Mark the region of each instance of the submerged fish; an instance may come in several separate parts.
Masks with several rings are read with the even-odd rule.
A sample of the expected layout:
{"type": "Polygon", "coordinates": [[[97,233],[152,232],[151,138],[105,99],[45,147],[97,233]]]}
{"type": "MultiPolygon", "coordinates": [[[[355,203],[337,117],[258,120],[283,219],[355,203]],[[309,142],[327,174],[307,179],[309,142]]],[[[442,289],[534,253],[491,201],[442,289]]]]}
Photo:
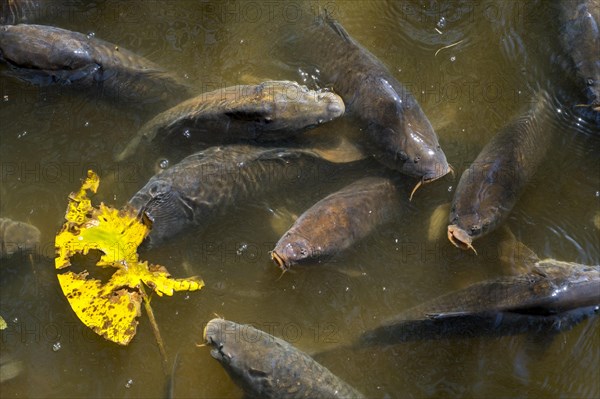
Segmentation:
{"type": "Polygon", "coordinates": [[[429,182],[447,174],[450,170],[444,153],[439,144],[437,136],[428,119],[413,96],[387,69],[377,58],[352,38],[339,23],[326,15],[318,18],[316,22],[301,30],[290,39],[285,40],[283,44],[300,54],[302,61],[307,61],[319,68],[322,81],[327,85],[331,84],[335,92],[343,98],[348,112],[357,116],[365,130],[372,143],[372,149],[377,159],[388,167],[422,179],[422,182],[429,182]]]}
{"type": "MultiPolygon", "coordinates": [[[[301,179],[306,179],[313,169],[328,162],[322,157],[323,153],[317,150],[286,148],[264,148],[245,145],[232,145],[213,147],[189,156],[177,164],[159,173],[150,179],[147,184],[132,197],[129,202],[132,207],[148,216],[153,224],[146,243],[153,245],[173,236],[188,226],[194,225],[204,227],[208,225],[213,218],[223,213],[230,207],[236,204],[259,198],[265,194],[284,189],[286,184],[295,185],[301,179]]],[[[342,162],[351,162],[349,158],[342,162]]],[[[333,163],[337,160],[329,158],[333,163]]]]}
{"type": "Polygon", "coordinates": [[[211,144],[225,144],[242,140],[250,140],[265,141],[283,139],[341,116],[345,108],[342,99],[334,93],[313,91],[292,81],[267,81],[257,85],[243,85],[224,88],[203,94],[185,101],[158,115],[145,124],[116,159],[120,161],[132,155],[142,141],[151,142],[157,136],[165,136],[172,139],[175,134],[185,137],[185,142],[196,141],[211,144]]]}
{"type": "Polygon", "coordinates": [[[494,279],[473,284],[461,290],[455,291],[410,309],[385,322],[381,326],[362,335],[360,340],[365,343],[384,343],[429,337],[457,335],[464,336],[485,334],[492,335],[538,331],[558,331],[571,327],[577,322],[592,314],[597,313],[600,305],[600,265],[590,266],[559,261],[553,259],[537,260],[532,267],[532,272],[494,279]]]}
{"type": "Polygon", "coordinates": [[[27,21],[29,19],[34,16],[37,10],[41,9],[41,4],[40,0],[0,0],[0,25],[11,25],[27,21]]]}
{"type": "Polygon", "coordinates": [[[293,225],[279,240],[271,254],[274,261],[282,270],[286,270],[295,264],[309,262],[318,262],[328,258],[350,247],[355,243],[369,234],[379,226],[393,218],[400,211],[401,201],[398,188],[395,182],[387,178],[379,177],[368,177],[359,180],[328,196],[318,202],[300,216],[293,225]]]}
{"type": "Polygon", "coordinates": [[[204,330],[204,339],[211,348],[211,354],[224,368],[232,379],[249,397],[265,399],[272,398],[282,399],[293,398],[363,398],[363,395],[306,354],[300,351],[287,342],[248,325],[242,325],[222,319],[214,319],[209,321],[204,330]]]}
{"type": "Polygon", "coordinates": [[[78,89],[94,89],[113,98],[123,101],[146,104],[159,102],[169,104],[178,102],[190,96],[189,87],[174,75],[167,72],[157,65],[127,50],[110,43],[76,32],[50,26],[21,24],[12,26],[8,25],[0,26],[0,62],[9,65],[7,73],[29,82],[39,85],[59,84],[78,89]]]}
{"type": "Polygon", "coordinates": [[[23,222],[12,220],[8,218],[0,218],[0,258],[8,257],[19,251],[27,252],[33,250],[39,245],[41,233],[37,227],[23,222]]]}
{"type": "Polygon", "coordinates": [[[552,116],[553,112],[552,106],[545,92],[540,92],[533,107],[501,129],[483,149],[469,168],[464,171],[457,186],[452,203],[447,233],[450,241],[456,246],[463,249],[473,248],[472,242],[497,228],[507,217],[544,158],[551,144],[553,136],[552,116]]]}
{"type": "Polygon", "coordinates": [[[560,2],[561,34],[561,43],[573,62],[580,86],[584,88],[584,94],[588,102],[588,106],[595,112],[600,113],[600,0],[564,0],[560,2]]]}

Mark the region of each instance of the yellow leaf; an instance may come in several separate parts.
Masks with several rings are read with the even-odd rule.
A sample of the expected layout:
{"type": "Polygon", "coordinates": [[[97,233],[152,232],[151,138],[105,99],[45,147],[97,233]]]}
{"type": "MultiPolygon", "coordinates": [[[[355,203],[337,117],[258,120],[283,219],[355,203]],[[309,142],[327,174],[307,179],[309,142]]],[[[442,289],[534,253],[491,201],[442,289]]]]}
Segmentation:
{"type": "Polygon", "coordinates": [[[172,279],[165,267],[158,265],[151,265],[138,259],[137,248],[150,231],[150,227],[142,222],[132,209],[117,210],[103,204],[95,209],[87,195],[87,191],[96,192],[99,186],[99,178],[93,171],[88,171],[88,177],[78,192],[71,194],[65,217],[66,221],[55,239],[56,252],[55,267],[61,269],[70,266],[70,257],[77,253],[85,255],[92,249],[100,250],[103,254],[96,266],[113,267],[117,269],[108,282],[103,285],[99,280],[89,279],[87,272],[77,274],[69,272],[58,275],[60,285],[72,308],[82,322],[107,339],[124,345],[128,344],[135,334],[139,316],[143,290],[142,283],[146,284],[160,296],[164,294],[171,296],[174,291],[193,291],[201,289],[204,285],[203,281],[194,277],[186,279],[172,279]]]}

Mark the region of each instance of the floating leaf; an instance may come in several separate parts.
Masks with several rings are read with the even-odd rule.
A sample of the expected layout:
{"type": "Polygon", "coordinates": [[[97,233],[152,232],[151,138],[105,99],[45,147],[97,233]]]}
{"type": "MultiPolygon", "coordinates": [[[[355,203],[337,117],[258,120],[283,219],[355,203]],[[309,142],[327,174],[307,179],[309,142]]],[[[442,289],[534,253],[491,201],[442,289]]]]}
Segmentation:
{"type": "Polygon", "coordinates": [[[88,272],[77,273],[69,272],[58,275],[60,285],[72,308],[82,322],[107,339],[123,345],[128,344],[135,334],[142,300],[144,296],[143,283],[152,289],[160,296],[164,294],[170,296],[176,291],[193,291],[201,289],[204,285],[203,281],[197,278],[173,279],[164,266],[149,264],[138,259],[137,249],[150,230],[150,226],[142,222],[132,209],[117,210],[103,204],[95,209],[87,195],[87,191],[97,192],[100,178],[92,171],[88,171],[88,176],[78,193],[71,193],[65,217],[66,221],[62,229],[56,236],[55,243],[57,254],[55,261],[56,270],[70,266],[70,257],[77,253],[85,255],[91,250],[98,250],[103,253],[96,266],[113,267],[117,269],[106,284],[102,284],[99,280],[88,278],[88,272]]]}

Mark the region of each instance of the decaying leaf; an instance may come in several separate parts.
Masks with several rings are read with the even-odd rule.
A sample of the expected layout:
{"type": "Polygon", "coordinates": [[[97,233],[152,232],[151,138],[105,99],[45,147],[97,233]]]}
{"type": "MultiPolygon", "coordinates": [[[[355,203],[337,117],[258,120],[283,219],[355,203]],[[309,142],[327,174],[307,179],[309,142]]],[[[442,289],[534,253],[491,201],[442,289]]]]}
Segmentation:
{"type": "Polygon", "coordinates": [[[93,171],[88,171],[88,176],[78,193],[71,193],[62,231],[57,234],[55,241],[57,256],[55,260],[56,270],[70,266],[70,257],[76,253],[87,254],[91,250],[98,250],[103,253],[96,266],[113,267],[117,269],[108,282],[103,285],[100,280],[88,278],[87,270],[81,273],[66,272],[58,275],[60,285],[72,308],[82,322],[107,339],[123,345],[128,344],[135,334],[143,296],[143,282],[160,296],[164,294],[171,296],[174,291],[193,291],[201,289],[205,284],[199,278],[173,279],[163,266],[149,264],[138,259],[137,249],[150,230],[150,226],[143,223],[132,209],[117,210],[103,204],[95,209],[87,195],[88,190],[95,193],[99,185],[99,178],[93,171]]]}

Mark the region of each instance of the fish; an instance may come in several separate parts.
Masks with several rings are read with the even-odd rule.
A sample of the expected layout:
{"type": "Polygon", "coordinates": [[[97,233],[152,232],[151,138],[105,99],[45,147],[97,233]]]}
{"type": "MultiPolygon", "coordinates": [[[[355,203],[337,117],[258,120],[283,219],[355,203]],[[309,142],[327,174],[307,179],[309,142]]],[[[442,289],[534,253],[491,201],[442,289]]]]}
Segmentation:
{"type": "Polygon", "coordinates": [[[334,93],[325,91],[317,92],[291,81],[266,81],[257,85],[243,85],[228,87],[205,93],[187,100],[159,114],[143,125],[136,135],[117,157],[117,161],[121,161],[134,154],[141,142],[151,142],[158,136],[171,142],[178,138],[188,145],[192,142],[200,142],[215,145],[237,142],[241,140],[266,141],[281,140],[339,117],[344,113],[345,107],[342,99],[334,93]]]}
{"type": "Polygon", "coordinates": [[[331,87],[344,101],[347,113],[356,117],[371,143],[371,149],[376,159],[387,167],[421,179],[421,183],[431,182],[447,174],[451,170],[433,127],[415,98],[405,86],[401,84],[375,56],[349,35],[340,23],[326,13],[320,15],[305,28],[299,29],[291,35],[282,33],[281,47],[292,50],[301,57],[300,62],[313,64],[319,71],[320,77],[325,86],[331,87]]]}
{"type": "Polygon", "coordinates": [[[0,0],[0,25],[12,25],[26,21],[37,13],[35,12],[41,8],[41,3],[37,0],[0,0]]]}
{"type": "MultiPolygon", "coordinates": [[[[128,205],[152,223],[152,228],[145,242],[148,247],[155,246],[174,236],[188,226],[194,226],[198,229],[206,228],[216,216],[221,215],[233,206],[285,188],[285,185],[297,184],[300,179],[308,177],[315,168],[339,161],[334,158],[321,158],[329,155],[316,149],[288,148],[268,148],[245,145],[232,145],[228,146],[215,146],[188,156],[177,164],[156,174],[129,200],[128,205]]],[[[352,163],[353,159],[349,158],[340,159],[344,163],[352,163]]]]}
{"type": "Polygon", "coordinates": [[[0,26],[0,63],[8,66],[6,74],[39,86],[60,85],[78,90],[93,90],[114,99],[130,104],[147,106],[148,104],[173,105],[191,96],[191,88],[177,76],[164,70],[156,64],[130,51],[113,44],[88,35],[51,26],[21,24],[0,26]]]}
{"type": "Polygon", "coordinates": [[[461,249],[471,249],[476,253],[472,244],[475,240],[497,229],[507,217],[532,178],[550,148],[554,135],[553,123],[554,119],[552,103],[546,91],[540,91],[534,99],[533,105],[527,111],[505,125],[484,147],[472,164],[463,172],[456,189],[452,202],[447,231],[448,238],[452,244],[461,249]]]}
{"type": "Polygon", "coordinates": [[[6,218],[0,218],[0,258],[6,258],[16,253],[25,252],[32,252],[39,246],[41,233],[37,227],[27,223],[6,218]]]}
{"type": "Polygon", "coordinates": [[[600,0],[563,0],[559,4],[561,30],[560,35],[560,42],[572,61],[579,84],[588,103],[583,105],[596,112],[596,120],[600,120],[600,73],[600,0]]]}
{"type": "Polygon", "coordinates": [[[306,354],[285,341],[248,325],[243,325],[230,321],[216,318],[209,321],[204,329],[203,336],[205,341],[211,349],[211,356],[221,364],[231,378],[244,392],[248,397],[265,399],[274,398],[280,399],[295,398],[365,398],[362,394],[306,354]]]}
{"type": "Polygon", "coordinates": [[[366,177],[356,181],[338,191],[331,194],[319,201],[301,215],[292,226],[280,239],[271,253],[272,260],[284,271],[299,263],[315,263],[323,261],[348,248],[367,236],[379,226],[391,220],[399,214],[401,207],[400,190],[397,183],[387,177],[366,177]]]}
{"type": "Polygon", "coordinates": [[[599,312],[600,306],[600,265],[591,266],[551,259],[543,259],[536,262],[532,267],[531,272],[510,276],[505,276],[472,284],[463,289],[446,294],[425,303],[416,306],[384,322],[379,326],[362,334],[357,341],[363,344],[387,344],[409,340],[455,336],[464,337],[483,335],[495,336],[508,334],[552,332],[562,331],[599,312]]]}

